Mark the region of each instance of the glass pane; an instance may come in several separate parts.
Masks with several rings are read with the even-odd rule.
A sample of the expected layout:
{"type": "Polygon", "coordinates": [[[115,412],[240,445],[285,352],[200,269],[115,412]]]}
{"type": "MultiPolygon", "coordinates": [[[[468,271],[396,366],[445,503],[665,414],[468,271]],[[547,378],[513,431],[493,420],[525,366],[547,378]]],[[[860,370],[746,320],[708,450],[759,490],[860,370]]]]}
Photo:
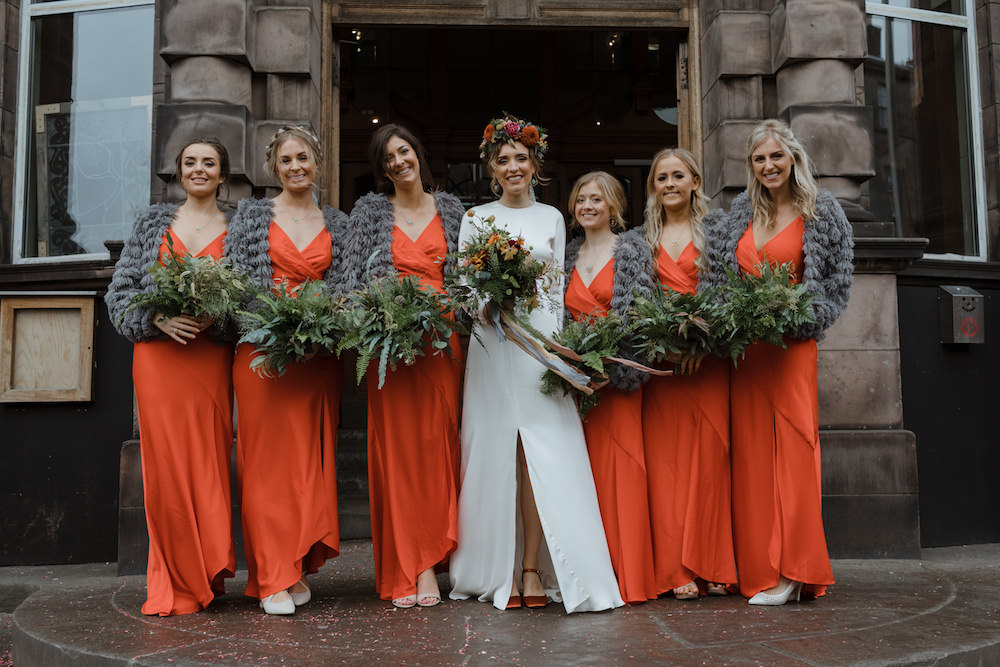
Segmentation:
{"type": "Polygon", "coordinates": [[[869,55],[865,63],[865,101],[873,108],[876,175],[869,183],[870,207],[878,220],[894,221],[897,235],[930,238],[929,253],[977,254],[967,73],[968,69],[964,30],[930,24],[869,15],[868,23],[869,55]]]}
{"type": "Polygon", "coordinates": [[[881,4],[898,7],[936,11],[944,13],[962,15],[966,14],[965,4],[965,0],[876,0],[877,4],[881,4]]]}
{"type": "Polygon", "coordinates": [[[26,224],[22,256],[47,257],[106,252],[103,241],[125,237],[136,214],[149,204],[154,7],[141,7],[62,14],[32,19],[32,76],[30,143],[27,158],[26,224]]]}

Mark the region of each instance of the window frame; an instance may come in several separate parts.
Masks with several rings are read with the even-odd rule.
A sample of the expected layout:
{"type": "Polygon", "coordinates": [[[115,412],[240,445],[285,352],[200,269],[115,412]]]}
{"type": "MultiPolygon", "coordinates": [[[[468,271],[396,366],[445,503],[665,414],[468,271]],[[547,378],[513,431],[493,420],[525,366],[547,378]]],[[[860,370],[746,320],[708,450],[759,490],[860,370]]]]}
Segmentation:
{"type": "Polygon", "coordinates": [[[31,85],[34,77],[32,70],[33,51],[32,26],[33,19],[46,16],[142,6],[155,6],[155,0],[55,0],[48,2],[39,2],[35,0],[22,0],[18,65],[14,177],[13,181],[12,242],[12,264],[45,264],[110,259],[110,252],[105,252],[47,257],[25,257],[24,253],[27,171],[28,132],[33,123],[34,114],[31,108],[31,85]]]}
{"type": "MultiPolygon", "coordinates": [[[[923,256],[929,259],[984,262],[988,261],[988,235],[986,189],[983,126],[983,119],[976,38],[974,1],[965,0],[965,14],[948,14],[931,10],[895,6],[867,0],[865,4],[866,15],[940,25],[964,30],[966,54],[968,65],[966,69],[966,86],[969,93],[968,101],[972,162],[972,180],[974,185],[973,204],[975,208],[974,222],[976,229],[975,239],[978,255],[967,255],[952,253],[927,253],[923,256]]],[[[866,101],[870,106],[872,101],[866,101]]]]}

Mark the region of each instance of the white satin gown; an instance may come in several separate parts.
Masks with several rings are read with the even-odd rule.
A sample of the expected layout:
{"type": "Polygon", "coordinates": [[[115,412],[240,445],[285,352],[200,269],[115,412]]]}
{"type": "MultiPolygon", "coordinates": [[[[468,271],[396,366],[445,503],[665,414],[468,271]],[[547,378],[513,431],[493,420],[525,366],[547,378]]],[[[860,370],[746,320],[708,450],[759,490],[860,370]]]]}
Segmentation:
{"type": "MultiPolygon", "coordinates": [[[[450,561],[451,598],[488,601],[501,610],[506,608],[515,571],[519,577],[523,546],[519,519],[517,441],[519,432],[544,536],[539,565],[548,597],[563,604],[567,612],[608,610],[623,605],[609,556],[582,427],[572,400],[566,396],[549,397],[539,393],[543,366],[510,341],[500,342],[492,326],[476,324],[482,344],[472,337],[467,360],[461,438],[461,488],[458,506],[458,546],[450,561]]],[[[522,209],[509,208],[496,202],[474,208],[477,219],[495,215],[495,225],[524,238],[534,257],[562,268],[565,244],[565,224],[559,210],[539,202],[522,209]]],[[[561,327],[563,289],[560,281],[548,288],[549,298],[529,316],[533,326],[548,334],[561,327]]],[[[469,217],[464,217],[458,247],[463,247],[475,232],[469,217]]]]}

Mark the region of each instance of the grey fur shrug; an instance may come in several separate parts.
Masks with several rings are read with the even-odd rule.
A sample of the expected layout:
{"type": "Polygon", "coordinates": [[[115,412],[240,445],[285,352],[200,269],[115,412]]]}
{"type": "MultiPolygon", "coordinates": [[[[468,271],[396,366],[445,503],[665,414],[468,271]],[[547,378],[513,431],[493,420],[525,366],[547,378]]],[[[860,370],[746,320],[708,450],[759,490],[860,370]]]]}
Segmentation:
{"type": "MultiPolygon", "coordinates": [[[[269,251],[269,237],[270,223],[274,220],[272,200],[247,198],[240,201],[236,213],[231,221],[225,243],[225,252],[236,269],[247,275],[252,283],[262,289],[273,289],[273,273],[269,251]]],[[[322,210],[325,227],[330,233],[333,241],[332,253],[333,261],[324,274],[324,280],[334,294],[342,294],[344,285],[341,258],[346,229],[347,216],[339,210],[324,206],[322,210]]]]}
{"type": "MultiPolygon", "coordinates": [[[[392,243],[394,228],[394,206],[385,194],[369,193],[357,200],[351,213],[345,248],[342,257],[345,286],[345,292],[363,288],[370,278],[383,276],[393,269],[392,243]],[[371,262],[370,269],[366,272],[368,260],[377,251],[371,262]]],[[[442,221],[449,254],[457,251],[460,227],[465,210],[458,197],[439,191],[434,193],[435,204],[442,221]]],[[[455,259],[450,256],[445,262],[443,269],[446,274],[454,269],[455,259]]]]}
{"type": "MultiPolygon", "coordinates": [[[[610,309],[619,315],[623,321],[628,322],[628,311],[634,304],[636,294],[651,294],[655,286],[655,264],[648,246],[643,237],[641,227],[617,235],[613,253],[614,267],[613,289],[610,309]]],[[[647,373],[619,364],[612,364],[607,367],[609,379],[615,388],[625,391],[634,391],[650,378],[647,373]]],[[[584,238],[580,237],[569,242],[566,246],[564,268],[567,276],[571,276],[584,238]]],[[[635,356],[626,340],[620,353],[633,360],[635,356]]],[[[569,309],[564,307],[564,322],[570,320],[569,309]]],[[[568,288],[570,280],[566,278],[564,290],[568,288]]]]}
{"type": "MultiPolygon", "coordinates": [[[[812,304],[816,322],[803,325],[791,334],[793,338],[822,340],[825,330],[832,325],[847,305],[853,278],[853,245],[852,228],[840,205],[829,191],[820,190],[817,197],[815,217],[806,220],[802,241],[804,258],[800,273],[807,290],[816,297],[812,304]]],[[[735,199],[722,224],[706,229],[706,234],[712,236],[712,245],[718,248],[724,263],[737,271],[736,248],[752,219],[752,207],[746,191],[735,199]]],[[[713,284],[725,283],[726,278],[722,263],[712,262],[708,280],[713,284]]]]}
{"type": "Polygon", "coordinates": [[[143,342],[168,337],[153,324],[154,310],[147,306],[137,307],[127,312],[131,298],[139,293],[150,293],[156,290],[153,278],[147,270],[157,259],[163,235],[172,222],[179,204],[159,203],[151,206],[137,218],[124,245],[107,292],[104,297],[112,323],[120,334],[132,342],[143,342]]]}

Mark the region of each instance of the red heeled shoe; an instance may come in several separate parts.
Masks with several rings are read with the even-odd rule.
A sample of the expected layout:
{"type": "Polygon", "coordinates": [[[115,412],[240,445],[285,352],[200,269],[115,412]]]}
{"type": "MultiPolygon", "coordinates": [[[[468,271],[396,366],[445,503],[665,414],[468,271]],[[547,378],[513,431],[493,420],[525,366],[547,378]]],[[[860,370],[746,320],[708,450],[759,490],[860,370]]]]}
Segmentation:
{"type": "MultiPolygon", "coordinates": [[[[523,600],[526,607],[534,609],[537,609],[546,607],[548,603],[548,596],[544,594],[539,596],[534,596],[524,595],[523,600]]],[[[539,578],[540,583],[541,581],[541,577],[539,572],[537,569],[527,568],[523,568],[522,573],[522,590],[524,590],[523,577],[524,573],[535,573],[539,578]]]]}

